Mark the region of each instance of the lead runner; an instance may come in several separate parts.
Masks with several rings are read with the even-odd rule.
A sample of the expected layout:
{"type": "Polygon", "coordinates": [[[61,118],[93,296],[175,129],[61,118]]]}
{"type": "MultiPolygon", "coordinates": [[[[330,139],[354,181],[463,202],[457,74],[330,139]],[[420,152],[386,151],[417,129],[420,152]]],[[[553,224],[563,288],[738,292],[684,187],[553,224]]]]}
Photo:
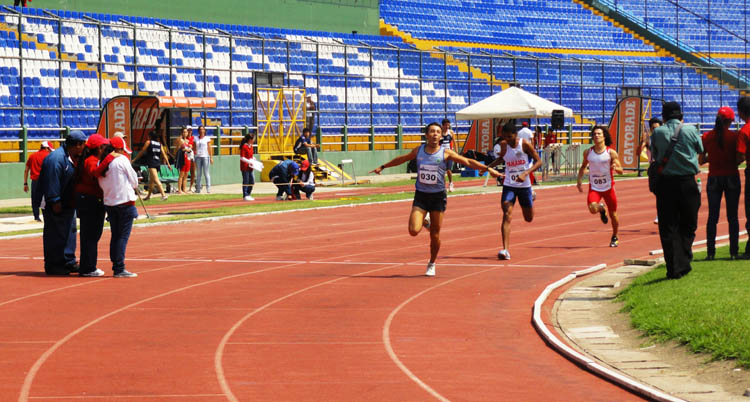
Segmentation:
{"type": "Polygon", "coordinates": [[[589,190],[587,200],[589,211],[593,214],[599,213],[603,223],[607,224],[607,209],[608,209],[612,227],[612,234],[610,247],[617,247],[619,243],[618,235],[619,221],[617,213],[617,200],[614,185],[614,173],[623,174],[623,169],[616,151],[609,146],[613,143],[608,128],[601,126],[595,126],[590,133],[594,146],[583,152],[583,160],[578,173],[577,186],[579,192],[583,192],[582,185],[582,179],[586,166],[589,165],[589,190]],[[603,199],[606,204],[606,208],[601,202],[603,199]]]}
{"type": "Polygon", "coordinates": [[[408,224],[408,228],[410,236],[417,236],[423,227],[430,229],[430,259],[425,274],[427,276],[435,276],[436,272],[435,262],[440,248],[440,232],[447,203],[447,195],[445,189],[445,174],[448,161],[453,161],[480,171],[488,170],[493,177],[501,176],[498,172],[472,159],[468,159],[449,149],[441,147],[442,129],[440,124],[434,122],[427,125],[425,129],[426,143],[414,149],[407,154],[399,156],[375,169],[370,172],[380,174],[385,168],[397,166],[409,161],[416,159],[418,177],[415,185],[416,189],[408,224]]]}

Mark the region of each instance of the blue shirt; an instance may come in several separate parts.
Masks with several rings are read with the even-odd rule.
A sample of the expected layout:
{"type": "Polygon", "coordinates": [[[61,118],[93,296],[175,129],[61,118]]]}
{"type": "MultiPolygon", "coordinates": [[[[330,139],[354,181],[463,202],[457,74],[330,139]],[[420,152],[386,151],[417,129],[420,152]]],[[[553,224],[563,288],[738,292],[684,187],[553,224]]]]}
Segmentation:
{"type": "Polygon", "coordinates": [[[429,193],[445,192],[445,172],[447,168],[445,158],[445,148],[441,148],[436,152],[432,154],[425,153],[425,145],[421,145],[418,152],[416,160],[418,175],[415,186],[418,191],[429,193]]]}
{"type": "Polygon", "coordinates": [[[38,194],[39,202],[43,196],[46,204],[61,202],[64,208],[72,208],[73,204],[74,186],[73,179],[75,172],[74,166],[68,155],[66,145],[64,142],[62,145],[47,156],[43,161],[38,183],[38,194]]]}
{"type": "Polygon", "coordinates": [[[276,177],[280,179],[285,182],[290,182],[293,176],[299,172],[299,166],[293,160],[287,159],[274,166],[269,173],[269,177],[272,178],[276,177]],[[292,172],[288,171],[290,166],[292,167],[292,172]]]}

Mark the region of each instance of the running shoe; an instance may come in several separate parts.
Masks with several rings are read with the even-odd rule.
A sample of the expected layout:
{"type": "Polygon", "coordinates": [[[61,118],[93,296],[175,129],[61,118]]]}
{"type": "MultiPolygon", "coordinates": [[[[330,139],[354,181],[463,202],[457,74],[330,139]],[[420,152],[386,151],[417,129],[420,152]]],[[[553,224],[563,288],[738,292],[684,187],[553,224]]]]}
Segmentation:
{"type": "Polygon", "coordinates": [[[654,224],[658,224],[659,222],[658,217],[656,217],[653,222],[654,224]]]}
{"type": "Polygon", "coordinates": [[[161,197],[161,200],[164,201],[168,199],[170,197],[167,195],[165,195],[161,197]]]}
{"type": "Polygon", "coordinates": [[[436,274],[436,267],[435,263],[428,263],[427,266],[426,273],[425,271],[425,276],[435,276],[436,274]]]}
{"type": "Polygon", "coordinates": [[[449,192],[453,192],[454,190],[454,185],[451,181],[449,184],[449,192]]]}
{"type": "Polygon", "coordinates": [[[534,190],[532,190],[532,201],[535,201],[536,199],[536,191],[534,190]]]}
{"type": "Polygon", "coordinates": [[[133,273],[126,270],[123,270],[123,271],[116,273],[113,276],[116,278],[133,278],[139,276],[135,273],[133,273]]]}
{"type": "Polygon", "coordinates": [[[498,259],[503,260],[510,260],[511,258],[510,253],[506,250],[502,250],[498,252],[498,259]]]}
{"type": "Polygon", "coordinates": [[[104,275],[105,274],[103,270],[97,268],[96,270],[89,272],[83,273],[78,274],[83,277],[99,277],[104,275]]]}
{"type": "Polygon", "coordinates": [[[423,226],[424,228],[429,230],[431,225],[431,222],[429,213],[428,212],[425,216],[423,223],[423,226]]]}
{"type": "Polygon", "coordinates": [[[310,195],[308,198],[308,200],[312,201],[314,200],[314,196],[315,195],[311,194],[310,195]]]}
{"type": "Polygon", "coordinates": [[[245,196],[244,199],[246,201],[253,201],[255,200],[252,196],[248,195],[249,196],[245,196]]]}
{"type": "Polygon", "coordinates": [[[601,208],[599,212],[600,214],[600,218],[603,223],[606,224],[608,223],[608,218],[606,213],[606,209],[600,204],[601,208]]]}
{"type": "Polygon", "coordinates": [[[617,236],[613,235],[611,238],[610,247],[618,247],[619,243],[619,240],[617,236]]]}

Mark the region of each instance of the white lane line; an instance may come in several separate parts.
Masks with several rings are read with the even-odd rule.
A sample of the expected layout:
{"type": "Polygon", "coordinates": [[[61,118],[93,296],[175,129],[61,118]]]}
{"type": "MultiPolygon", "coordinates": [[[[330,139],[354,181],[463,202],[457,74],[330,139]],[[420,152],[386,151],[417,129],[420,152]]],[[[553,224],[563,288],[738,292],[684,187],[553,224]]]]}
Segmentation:
{"type": "Polygon", "coordinates": [[[269,302],[262,306],[257,308],[240,319],[225,333],[218,345],[215,354],[214,360],[217,379],[224,394],[229,401],[238,402],[238,398],[234,395],[229,385],[223,369],[223,360],[224,350],[231,337],[241,325],[251,317],[273,305],[302,293],[307,291],[313,289],[343,280],[348,279],[352,276],[364,275],[397,267],[404,264],[394,264],[394,265],[366,271],[352,275],[329,280],[312,285],[287,294],[274,300],[269,302]]]}
{"type": "MultiPolygon", "coordinates": [[[[658,255],[663,254],[663,249],[656,249],[658,250],[653,250],[649,251],[649,255],[658,255]]],[[[701,240],[700,241],[696,241],[692,244],[692,248],[697,246],[707,244],[707,240],[701,240]]],[[[724,235],[714,238],[717,243],[724,240],[729,239],[729,235],[724,235]]],[[[739,233],[739,237],[743,237],[743,236],[748,234],[747,231],[740,231],[739,233]]]]}
{"type": "MultiPolygon", "coordinates": [[[[69,340],[90,327],[112,316],[128,309],[153,300],[180,292],[186,290],[239,277],[285,268],[287,266],[280,266],[254,271],[241,273],[199,283],[168,291],[127,305],[121,308],[101,316],[81,326],[68,334],[53,345],[40,356],[28,372],[24,380],[18,401],[25,402],[29,400],[29,396],[30,390],[36,375],[41,367],[54,352],[69,340]]],[[[93,282],[84,282],[88,284],[93,282]]]]}
{"type": "Polygon", "coordinates": [[[112,399],[130,399],[153,398],[211,398],[222,397],[222,394],[167,394],[163,395],[159,394],[145,394],[141,395],[81,395],[69,396],[65,395],[57,396],[48,396],[30,397],[30,399],[40,400],[51,399],[63,399],[67,400],[72,399],[101,399],[105,400],[112,399]]]}
{"type": "Polygon", "coordinates": [[[111,279],[110,277],[105,279],[101,279],[89,280],[79,283],[72,285],[47,290],[23,296],[13,299],[2,302],[0,302],[0,306],[1,306],[34,297],[50,293],[58,292],[59,291],[73,288],[99,282],[103,280],[111,279]]]}
{"type": "Polygon", "coordinates": [[[440,394],[431,387],[425,383],[408,368],[398,357],[393,349],[390,339],[390,327],[393,319],[400,310],[412,301],[424,294],[430,291],[458,280],[499,269],[495,267],[471,273],[442,282],[432,287],[425,289],[409,298],[403,302],[392,311],[387,318],[383,326],[382,335],[383,343],[388,354],[392,360],[409,378],[434,397],[441,401],[448,402],[449,400],[440,394]]]}
{"type": "Polygon", "coordinates": [[[53,341],[6,341],[0,340],[0,344],[4,344],[8,345],[13,344],[52,344],[56,342],[57,341],[51,340],[53,341]]]}

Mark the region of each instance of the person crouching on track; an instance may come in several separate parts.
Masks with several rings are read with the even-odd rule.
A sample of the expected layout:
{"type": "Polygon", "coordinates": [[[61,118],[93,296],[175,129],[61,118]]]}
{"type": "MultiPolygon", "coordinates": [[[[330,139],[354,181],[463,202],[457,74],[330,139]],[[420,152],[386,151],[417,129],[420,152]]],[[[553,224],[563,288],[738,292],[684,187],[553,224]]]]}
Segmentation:
{"type": "Polygon", "coordinates": [[[110,255],[114,277],[119,278],[128,278],[135,277],[138,275],[125,270],[125,254],[128,240],[132,229],[133,221],[138,215],[135,205],[136,196],[135,189],[138,185],[138,178],[127,157],[122,155],[125,145],[123,139],[114,136],[110,141],[115,152],[114,157],[103,174],[98,180],[103,193],[103,202],[109,218],[111,232],[110,255]]]}
{"type": "Polygon", "coordinates": [[[619,243],[618,237],[619,219],[617,213],[617,200],[614,185],[614,173],[623,174],[623,169],[616,151],[610,147],[612,143],[611,137],[607,128],[602,126],[595,126],[590,133],[594,146],[584,151],[582,163],[578,173],[577,182],[578,191],[582,193],[582,178],[587,166],[589,167],[589,190],[587,200],[589,210],[591,214],[599,213],[601,219],[604,224],[608,223],[607,210],[609,211],[609,219],[611,219],[612,233],[610,247],[617,247],[619,243]],[[601,203],[602,199],[606,203],[606,207],[601,203]]]}
{"type": "Polygon", "coordinates": [[[502,237],[503,249],[497,253],[500,260],[510,260],[509,246],[510,240],[510,228],[512,217],[512,211],[517,198],[522,209],[525,222],[532,222],[534,215],[532,185],[530,179],[530,174],[537,170],[542,163],[537,153],[531,144],[518,138],[514,122],[510,121],[502,127],[502,135],[505,139],[501,143],[501,149],[497,159],[488,165],[492,168],[504,160],[506,166],[501,200],[502,204],[503,218],[501,233],[502,237]],[[533,164],[529,164],[529,159],[533,160],[533,164]]]}
{"type": "Polygon", "coordinates": [[[158,141],[160,136],[156,131],[149,132],[149,139],[145,142],[141,151],[133,160],[134,163],[144,156],[149,175],[149,181],[147,186],[148,192],[144,200],[149,200],[151,196],[155,185],[160,192],[162,201],[169,197],[165,194],[162,184],[159,179],[159,169],[162,163],[166,165],[171,169],[170,165],[162,146],[158,141]]]}
{"type": "Polygon", "coordinates": [[[314,200],[313,194],[315,190],[315,182],[311,164],[307,160],[303,160],[300,165],[299,181],[293,185],[292,190],[295,199],[301,199],[301,192],[304,192],[308,200],[314,200]]]}
{"type": "Polygon", "coordinates": [[[287,159],[279,163],[270,170],[269,175],[272,181],[278,187],[276,198],[277,201],[281,201],[287,199],[292,199],[293,197],[291,188],[291,184],[294,178],[299,172],[299,165],[295,162],[289,159],[287,159]]]}
{"type": "Polygon", "coordinates": [[[243,199],[246,201],[253,201],[254,199],[251,195],[255,184],[253,168],[251,164],[253,157],[253,148],[254,138],[253,134],[246,134],[241,141],[239,148],[240,148],[240,169],[242,177],[242,189],[243,199]]]}
{"type": "Polygon", "coordinates": [[[481,172],[488,171],[494,177],[501,176],[498,172],[486,166],[475,160],[463,157],[450,149],[441,147],[442,129],[440,124],[434,122],[427,125],[425,130],[426,144],[421,145],[407,154],[399,156],[370,172],[380,174],[385,168],[397,166],[415,159],[418,175],[415,187],[416,189],[408,224],[408,228],[410,236],[417,236],[423,227],[430,229],[430,257],[425,274],[427,276],[434,276],[436,272],[435,262],[441,245],[440,232],[447,203],[447,195],[445,187],[445,175],[448,161],[452,161],[477,170],[481,172]]]}
{"type": "Polygon", "coordinates": [[[98,165],[101,155],[106,147],[110,144],[110,141],[99,134],[91,134],[86,143],[86,147],[76,168],[76,183],[75,190],[77,194],[77,213],[80,220],[80,262],[79,275],[86,277],[98,277],[104,275],[104,272],[96,267],[98,254],[97,247],[103,230],[105,211],[102,199],[103,193],[98,181],[98,165]]]}

